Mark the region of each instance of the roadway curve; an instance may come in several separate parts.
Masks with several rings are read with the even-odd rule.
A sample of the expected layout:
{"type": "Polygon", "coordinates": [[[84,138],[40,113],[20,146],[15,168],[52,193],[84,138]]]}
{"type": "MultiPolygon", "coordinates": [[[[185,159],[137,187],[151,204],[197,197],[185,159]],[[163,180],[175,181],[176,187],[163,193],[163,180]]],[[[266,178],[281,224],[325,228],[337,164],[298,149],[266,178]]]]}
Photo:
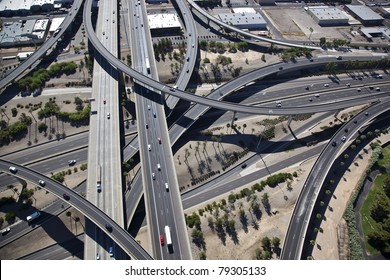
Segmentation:
{"type": "MultiPolygon", "coordinates": [[[[84,16],[87,35],[95,49],[114,66],[135,79],[141,84],[145,84],[153,88],[154,90],[159,91],[196,103],[223,110],[258,115],[290,115],[330,111],[336,110],[367,103],[367,100],[363,99],[357,99],[352,102],[348,101],[334,102],[334,103],[317,106],[316,105],[301,107],[278,108],[270,109],[268,107],[252,106],[236,104],[222,101],[214,100],[204,97],[192,94],[170,87],[165,84],[148,77],[140,73],[129,67],[110,53],[101,43],[94,32],[91,19],[91,8],[93,0],[87,0],[86,4],[84,8],[84,16]]],[[[283,71],[290,69],[285,67],[284,67],[283,71]]],[[[275,72],[280,71],[278,67],[275,71],[275,72]]]]}
{"type": "Polygon", "coordinates": [[[387,111],[390,105],[390,99],[383,102],[379,102],[358,114],[348,122],[342,126],[323,149],[310,172],[304,184],[301,192],[298,198],[292,214],[281,254],[281,259],[290,260],[297,260],[301,259],[302,251],[308,227],[317,199],[330,168],[337,156],[344,148],[347,144],[350,138],[363,126],[377,116],[387,111]],[[344,134],[346,137],[346,142],[339,141],[344,134]],[[337,143],[336,147],[332,146],[333,140],[337,143]],[[348,129],[347,133],[343,130],[348,129]]]}
{"type": "Polygon", "coordinates": [[[300,44],[287,42],[288,41],[283,41],[271,39],[260,36],[244,31],[239,28],[235,27],[224,22],[209,14],[200,7],[192,0],[187,0],[187,1],[192,7],[193,8],[201,14],[216,24],[223,27],[228,30],[235,32],[242,35],[243,36],[252,38],[257,40],[284,46],[293,47],[304,48],[316,50],[323,50],[322,48],[314,46],[308,46],[300,44]]]}
{"type": "Polygon", "coordinates": [[[54,180],[28,168],[0,159],[0,170],[10,174],[8,169],[10,166],[14,166],[19,170],[13,175],[21,178],[34,184],[41,187],[38,183],[39,180],[44,180],[46,183],[45,188],[53,194],[62,199],[73,207],[78,210],[86,217],[87,217],[111,238],[130,256],[135,259],[142,260],[150,260],[152,258],[125,229],[121,227],[102,211],[90,202],[72,190],[54,180]],[[108,222],[112,227],[112,232],[108,231],[105,226],[108,222]],[[65,201],[63,194],[68,195],[70,199],[65,201]]]}
{"type": "Polygon", "coordinates": [[[25,71],[32,66],[36,61],[46,54],[46,53],[56,42],[63,34],[74,20],[74,19],[78,12],[84,0],[75,0],[73,4],[71,9],[74,13],[68,13],[65,19],[59,27],[61,29],[56,36],[53,36],[50,38],[36,51],[26,60],[21,64],[13,71],[4,78],[5,79],[0,80],[0,90],[6,86],[24,73],[26,74],[29,72],[25,71]]]}

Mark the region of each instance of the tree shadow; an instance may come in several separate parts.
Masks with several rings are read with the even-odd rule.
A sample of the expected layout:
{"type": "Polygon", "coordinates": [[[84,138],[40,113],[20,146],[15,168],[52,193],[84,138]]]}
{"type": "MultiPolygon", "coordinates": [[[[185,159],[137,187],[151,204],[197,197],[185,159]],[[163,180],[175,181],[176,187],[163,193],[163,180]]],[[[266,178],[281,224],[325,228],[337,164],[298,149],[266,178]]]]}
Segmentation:
{"type": "Polygon", "coordinates": [[[244,213],[245,214],[241,214],[240,217],[240,221],[242,225],[242,227],[245,233],[248,233],[248,219],[246,214],[244,213]]]}

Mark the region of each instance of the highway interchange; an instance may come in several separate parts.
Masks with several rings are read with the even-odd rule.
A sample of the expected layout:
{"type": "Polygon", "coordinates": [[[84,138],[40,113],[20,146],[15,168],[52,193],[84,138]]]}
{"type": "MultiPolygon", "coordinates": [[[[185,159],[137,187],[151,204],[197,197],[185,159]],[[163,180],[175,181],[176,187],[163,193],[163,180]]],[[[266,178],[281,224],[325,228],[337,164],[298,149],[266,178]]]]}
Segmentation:
{"type": "MultiPolygon", "coordinates": [[[[148,88],[139,87],[141,91],[145,92],[152,88],[155,90],[164,92],[202,105],[195,105],[198,111],[194,113],[193,121],[175,135],[164,135],[165,140],[170,138],[172,145],[185,130],[189,128],[192,123],[207,111],[209,106],[225,110],[250,114],[283,115],[290,115],[301,113],[333,111],[357,105],[365,104],[387,98],[388,90],[381,85],[382,90],[379,93],[370,91],[366,86],[356,85],[346,90],[345,85],[341,85],[340,89],[335,89],[333,93],[337,97],[339,94],[338,90],[346,94],[339,102],[334,102],[335,98],[331,95],[325,94],[314,98],[314,102],[306,94],[301,98],[296,97],[303,90],[298,88],[290,93],[295,98],[288,101],[289,106],[284,106],[284,102],[285,96],[278,96],[283,99],[281,108],[274,105],[277,95],[271,97],[272,102],[260,106],[256,105],[244,105],[224,102],[220,102],[224,97],[252,82],[264,77],[265,73],[262,74],[260,69],[252,72],[220,87],[207,97],[201,97],[189,94],[181,90],[180,87],[185,88],[184,84],[177,88],[173,88],[158,82],[149,77],[145,71],[141,74],[128,67],[119,60],[114,57],[98,39],[94,33],[91,22],[90,7],[88,11],[88,4],[92,1],[88,1],[84,8],[84,18],[86,19],[87,33],[93,45],[108,62],[127,74],[133,77],[137,82],[148,86],[148,88]],[[363,88],[363,94],[357,97],[356,91],[359,86],[363,88]]],[[[267,67],[267,73],[276,73],[282,70],[286,72],[295,68],[313,67],[313,65],[320,65],[332,61],[338,62],[335,56],[316,58],[314,62],[307,60],[299,61],[298,65],[294,63],[281,63],[267,67]]],[[[122,249],[135,258],[149,258],[149,256],[130,240],[130,245],[124,245],[123,236],[119,236],[115,241],[122,249]]],[[[158,108],[161,104],[160,100],[152,99],[150,103],[145,103],[142,112],[149,113],[146,106],[152,106],[154,112],[157,112],[159,116],[157,119],[161,122],[158,126],[166,125],[163,110],[158,108]]],[[[50,182],[50,189],[53,184],[53,190],[53,192],[60,197],[63,190],[59,191],[54,188],[60,186],[54,182],[50,182]]],[[[17,167],[27,173],[25,179],[32,180],[30,176],[39,176],[25,169],[17,167]]],[[[101,229],[107,233],[104,222],[95,220],[94,221],[101,229]]],[[[383,105],[380,109],[376,109],[370,117],[365,116],[365,119],[370,119],[378,112],[383,111],[383,105]]],[[[146,122],[142,119],[141,114],[138,114],[138,123],[143,127],[146,122]]],[[[383,59],[380,57],[366,57],[360,59],[364,60],[375,59],[383,59]]],[[[141,143],[141,153],[147,151],[146,145],[141,143]]],[[[139,148],[133,145],[127,147],[133,146],[131,150],[132,154],[139,148]]],[[[152,181],[149,173],[143,171],[144,177],[148,177],[152,181]]],[[[6,171],[10,163],[1,166],[6,171]]],[[[180,76],[187,76],[187,83],[192,73],[180,76]]],[[[80,197],[80,204],[88,204],[80,197]]],[[[158,133],[153,136],[156,140],[161,133],[158,133]]],[[[94,214],[89,214],[85,212],[88,217],[92,218],[94,214]]],[[[132,188],[129,194],[126,198],[131,196],[131,191],[138,188],[132,188]]],[[[355,60],[355,57],[344,58],[344,60],[348,59],[355,60]]],[[[142,130],[138,129],[138,135],[142,135],[142,130]]],[[[37,183],[37,177],[34,177],[33,183],[37,183]]],[[[151,170],[143,166],[142,170],[151,170]]],[[[156,127],[153,125],[153,131],[156,132],[156,127]]],[[[72,202],[77,200],[72,196],[72,202]]],[[[379,104],[372,107],[379,108],[379,104]]],[[[294,258],[298,258],[301,256],[295,255],[294,258]]],[[[147,142],[144,135],[144,143],[147,142]]],[[[184,209],[187,206],[183,202],[184,209]]],[[[293,258],[290,254],[287,258],[293,258]]],[[[384,87],[387,82],[383,82],[384,87]]],[[[193,67],[193,64],[187,67],[193,67]]],[[[163,142],[168,144],[169,141],[163,142]]],[[[324,89],[324,93],[328,91],[324,89]]],[[[157,145],[152,147],[155,149],[157,145]]],[[[337,149],[341,149],[340,145],[337,149]]],[[[332,161],[328,158],[328,162],[332,161]]],[[[166,176],[170,176],[167,172],[166,176]]],[[[48,182],[51,180],[46,178],[48,182]]],[[[81,208],[81,206],[75,206],[81,208]]]]}

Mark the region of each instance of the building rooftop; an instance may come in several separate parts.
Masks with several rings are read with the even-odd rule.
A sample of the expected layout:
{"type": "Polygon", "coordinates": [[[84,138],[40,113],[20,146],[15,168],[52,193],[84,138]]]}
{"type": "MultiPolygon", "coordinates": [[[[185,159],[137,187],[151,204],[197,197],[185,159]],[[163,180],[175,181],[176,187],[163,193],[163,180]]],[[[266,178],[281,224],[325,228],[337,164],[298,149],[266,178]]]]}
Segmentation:
{"type": "Polygon", "coordinates": [[[346,5],[347,9],[348,8],[354,13],[361,19],[366,21],[369,20],[384,20],[382,19],[384,18],[375,12],[370,8],[364,5],[346,5]]]}
{"type": "Polygon", "coordinates": [[[259,14],[251,14],[253,13],[247,14],[243,13],[239,14],[233,13],[235,14],[229,13],[222,13],[217,15],[219,16],[219,17],[223,22],[234,25],[255,24],[267,24],[267,23],[263,17],[259,14]]]}
{"type": "Polygon", "coordinates": [[[256,10],[252,8],[233,8],[233,12],[237,14],[241,13],[242,15],[242,13],[251,14],[255,14],[256,12],[256,10]]]}
{"type": "Polygon", "coordinates": [[[64,21],[65,17],[56,17],[52,19],[49,31],[52,32],[53,32],[58,29],[58,28],[62,23],[64,21]]]}
{"type": "Polygon", "coordinates": [[[319,19],[343,19],[348,20],[348,17],[340,10],[336,8],[332,7],[319,7],[311,6],[313,7],[309,7],[309,9],[312,13],[314,15],[319,19]]]}
{"type": "Polygon", "coordinates": [[[361,28],[360,31],[362,33],[368,38],[372,38],[373,36],[370,34],[382,34],[380,35],[388,38],[386,39],[390,39],[390,29],[385,27],[369,27],[367,28],[361,28]]]}
{"type": "Polygon", "coordinates": [[[54,4],[54,1],[56,0],[32,0],[32,4],[31,4],[32,6],[36,5],[39,6],[43,6],[45,4],[54,4]]]}
{"type": "Polygon", "coordinates": [[[30,10],[31,5],[34,0],[1,0],[0,3],[0,10],[2,11],[9,10],[13,11],[22,10],[30,10]]]}
{"type": "Polygon", "coordinates": [[[181,25],[179,21],[178,16],[176,13],[164,13],[162,14],[152,14],[148,15],[148,21],[150,29],[173,28],[181,28],[181,25]]]}

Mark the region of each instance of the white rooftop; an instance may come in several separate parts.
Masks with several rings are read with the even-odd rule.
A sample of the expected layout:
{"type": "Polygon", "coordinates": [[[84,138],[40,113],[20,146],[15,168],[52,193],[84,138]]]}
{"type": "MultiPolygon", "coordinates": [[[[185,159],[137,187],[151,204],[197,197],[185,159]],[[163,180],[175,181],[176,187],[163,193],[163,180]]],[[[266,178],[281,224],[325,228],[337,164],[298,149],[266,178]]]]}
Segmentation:
{"type": "Polygon", "coordinates": [[[52,32],[53,32],[58,29],[58,28],[61,24],[64,21],[65,17],[56,17],[58,18],[53,18],[51,22],[51,25],[49,31],[52,32]]]}
{"type": "Polygon", "coordinates": [[[238,14],[226,13],[222,13],[217,15],[219,16],[219,17],[223,22],[234,25],[255,24],[265,24],[267,23],[261,15],[256,13],[257,14],[238,14]]]}
{"type": "Polygon", "coordinates": [[[162,14],[154,14],[148,15],[148,21],[150,29],[171,28],[181,28],[180,21],[179,23],[178,15],[175,13],[164,13],[162,14]]]}
{"type": "Polygon", "coordinates": [[[0,3],[0,10],[4,11],[7,10],[17,11],[18,10],[30,10],[31,5],[34,0],[1,0],[0,3]]]}
{"type": "Polygon", "coordinates": [[[365,20],[380,20],[384,18],[375,12],[370,8],[364,5],[346,5],[346,7],[347,7],[357,15],[360,19],[365,20]]]}
{"type": "Polygon", "coordinates": [[[43,6],[45,4],[54,4],[54,0],[33,0],[31,5],[33,6],[34,5],[43,6]]]}
{"type": "Polygon", "coordinates": [[[233,8],[233,12],[236,13],[240,13],[255,14],[256,12],[256,10],[252,8],[233,8]]]}
{"type": "Polygon", "coordinates": [[[319,19],[343,19],[347,20],[348,18],[342,11],[334,7],[319,7],[313,6],[308,9],[319,19]]]}

